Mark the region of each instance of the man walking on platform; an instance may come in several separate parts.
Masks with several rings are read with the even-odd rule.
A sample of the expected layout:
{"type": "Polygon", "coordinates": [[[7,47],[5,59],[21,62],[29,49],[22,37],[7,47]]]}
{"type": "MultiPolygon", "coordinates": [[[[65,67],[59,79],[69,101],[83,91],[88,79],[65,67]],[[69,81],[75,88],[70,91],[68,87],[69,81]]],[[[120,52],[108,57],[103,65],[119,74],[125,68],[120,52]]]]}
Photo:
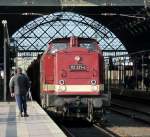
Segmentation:
{"type": "Polygon", "coordinates": [[[12,97],[14,97],[14,95],[19,108],[21,118],[22,117],[28,117],[27,110],[26,96],[29,88],[30,86],[29,80],[27,76],[26,75],[22,73],[22,69],[20,67],[16,69],[15,72],[14,76],[10,79],[9,85],[11,96],[12,97]],[[23,114],[24,111],[24,116],[23,114]]]}

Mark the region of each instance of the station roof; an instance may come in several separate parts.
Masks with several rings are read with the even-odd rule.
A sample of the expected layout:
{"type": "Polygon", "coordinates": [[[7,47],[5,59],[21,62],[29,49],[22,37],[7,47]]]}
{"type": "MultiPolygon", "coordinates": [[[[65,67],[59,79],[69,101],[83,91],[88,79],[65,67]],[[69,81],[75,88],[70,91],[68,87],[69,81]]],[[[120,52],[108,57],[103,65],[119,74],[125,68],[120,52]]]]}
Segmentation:
{"type": "Polygon", "coordinates": [[[144,0],[12,0],[14,1],[10,0],[1,0],[0,3],[1,6],[105,6],[109,4],[111,4],[113,6],[144,6],[144,0]]]}
{"type": "MultiPolygon", "coordinates": [[[[149,7],[150,3],[144,3],[144,0],[88,0],[41,0],[4,0],[0,0],[0,21],[7,19],[10,36],[21,27],[30,21],[42,15],[50,14],[55,12],[64,11],[69,11],[77,13],[91,18],[99,22],[113,32],[121,41],[127,49],[129,53],[144,50],[150,49],[149,42],[150,44],[150,28],[149,7]]],[[[4,34],[0,33],[0,42],[3,43],[3,35],[4,34]]],[[[2,24],[0,24],[0,29],[2,33],[2,24]]],[[[1,46],[2,49],[2,43],[1,46]]]]}

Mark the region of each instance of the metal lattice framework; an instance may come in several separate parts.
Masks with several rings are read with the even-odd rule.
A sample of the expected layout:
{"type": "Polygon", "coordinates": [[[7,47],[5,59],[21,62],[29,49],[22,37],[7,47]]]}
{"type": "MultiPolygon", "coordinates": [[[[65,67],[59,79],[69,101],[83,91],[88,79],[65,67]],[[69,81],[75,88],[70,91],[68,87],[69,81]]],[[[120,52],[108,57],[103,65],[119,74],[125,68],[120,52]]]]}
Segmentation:
{"type": "Polygon", "coordinates": [[[12,35],[13,43],[18,49],[18,56],[35,56],[39,53],[43,52],[46,48],[48,44],[48,42],[56,38],[60,38],[72,36],[76,36],[88,38],[95,38],[100,44],[100,46],[104,54],[104,56],[113,56],[127,54],[127,52],[125,48],[118,38],[108,29],[102,25],[98,22],[88,17],[87,17],[77,14],[70,12],[59,12],[48,15],[42,16],[30,22],[24,26],[22,27],[16,32],[12,35]]]}

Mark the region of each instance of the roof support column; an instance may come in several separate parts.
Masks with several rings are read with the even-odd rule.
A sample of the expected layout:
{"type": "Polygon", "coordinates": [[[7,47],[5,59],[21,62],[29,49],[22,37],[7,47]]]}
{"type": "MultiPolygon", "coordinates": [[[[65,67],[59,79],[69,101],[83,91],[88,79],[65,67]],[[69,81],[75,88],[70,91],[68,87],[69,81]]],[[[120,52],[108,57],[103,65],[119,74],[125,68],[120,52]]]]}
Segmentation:
{"type": "Polygon", "coordinates": [[[6,20],[2,20],[3,27],[4,31],[4,44],[3,42],[4,46],[3,49],[4,47],[4,85],[3,100],[6,101],[7,100],[7,96],[9,89],[9,80],[10,76],[8,75],[10,75],[9,64],[9,48],[10,44],[8,31],[7,22],[6,20]]]}

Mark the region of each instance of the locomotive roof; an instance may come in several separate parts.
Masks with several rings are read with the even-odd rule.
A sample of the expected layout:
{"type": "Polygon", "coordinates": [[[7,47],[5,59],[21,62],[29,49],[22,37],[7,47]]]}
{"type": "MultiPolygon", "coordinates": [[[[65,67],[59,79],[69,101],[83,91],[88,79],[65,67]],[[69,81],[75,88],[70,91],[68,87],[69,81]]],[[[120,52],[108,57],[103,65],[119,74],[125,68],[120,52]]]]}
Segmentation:
{"type": "MultiPolygon", "coordinates": [[[[87,38],[75,37],[78,38],[79,41],[83,41],[92,42],[98,42],[94,39],[90,38],[87,38]]],[[[68,37],[64,38],[57,38],[49,42],[57,42],[55,43],[59,42],[62,42],[62,40],[68,40],[66,41],[70,40],[71,37],[68,37]]]]}

